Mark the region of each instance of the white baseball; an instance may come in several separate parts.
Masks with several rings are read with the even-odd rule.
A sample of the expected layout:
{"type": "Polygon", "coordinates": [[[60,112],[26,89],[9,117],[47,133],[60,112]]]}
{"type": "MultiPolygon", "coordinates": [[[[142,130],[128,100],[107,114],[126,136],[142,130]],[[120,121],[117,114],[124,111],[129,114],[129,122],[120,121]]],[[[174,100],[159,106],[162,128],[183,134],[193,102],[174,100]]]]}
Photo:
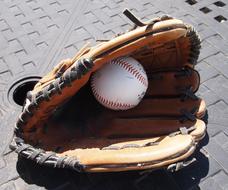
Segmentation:
{"type": "Polygon", "coordinates": [[[104,106],[111,109],[116,110],[126,110],[137,106],[142,99],[146,92],[148,85],[148,79],[145,71],[142,65],[136,60],[131,57],[122,57],[111,61],[108,63],[95,73],[93,75],[91,81],[91,85],[93,93],[98,102],[99,102],[104,106]]]}

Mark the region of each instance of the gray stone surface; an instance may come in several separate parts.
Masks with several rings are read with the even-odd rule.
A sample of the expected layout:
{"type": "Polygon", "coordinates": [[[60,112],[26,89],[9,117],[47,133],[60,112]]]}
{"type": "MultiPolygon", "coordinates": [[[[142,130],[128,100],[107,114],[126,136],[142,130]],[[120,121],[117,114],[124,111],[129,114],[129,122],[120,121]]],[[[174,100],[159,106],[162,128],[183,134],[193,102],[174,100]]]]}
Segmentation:
{"type": "Polygon", "coordinates": [[[228,59],[228,0],[133,0],[43,0],[0,0],[0,123],[0,189],[14,190],[39,189],[164,189],[208,189],[224,190],[228,189],[228,59]],[[15,120],[21,108],[13,102],[11,89],[12,85],[24,78],[29,77],[41,76],[49,70],[62,59],[73,56],[86,42],[96,43],[96,39],[109,39],[114,35],[126,31],[132,24],[121,13],[125,7],[130,9],[137,15],[143,19],[169,14],[194,25],[202,38],[202,49],[197,67],[201,75],[201,86],[198,92],[206,101],[208,108],[208,134],[202,143],[202,148],[196,155],[198,161],[190,167],[173,174],[162,171],[158,171],[142,176],[136,172],[113,174],[78,174],[72,171],[58,170],[38,166],[31,162],[20,158],[8,148],[12,135],[15,120]]]}

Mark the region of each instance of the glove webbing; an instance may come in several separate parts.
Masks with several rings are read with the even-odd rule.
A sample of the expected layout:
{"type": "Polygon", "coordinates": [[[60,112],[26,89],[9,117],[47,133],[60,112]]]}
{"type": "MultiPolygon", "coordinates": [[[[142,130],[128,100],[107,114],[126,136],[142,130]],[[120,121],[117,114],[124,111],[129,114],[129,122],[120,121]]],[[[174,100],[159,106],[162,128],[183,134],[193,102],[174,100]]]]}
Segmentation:
{"type": "Polygon", "coordinates": [[[26,103],[23,109],[23,111],[19,117],[18,122],[17,120],[15,131],[16,129],[16,134],[18,129],[23,127],[29,120],[34,114],[34,113],[38,108],[39,110],[39,104],[44,101],[49,101],[53,95],[57,93],[61,94],[62,89],[66,87],[67,86],[71,86],[71,83],[75,80],[79,79],[84,75],[92,69],[93,63],[92,61],[87,59],[82,59],[84,60],[79,60],[75,65],[74,67],[64,73],[64,75],[58,78],[53,82],[47,86],[41,91],[39,92],[34,96],[33,96],[29,93],[27,94],[27,98],[30,102],[28,106],[26,108],[26,103]]]}

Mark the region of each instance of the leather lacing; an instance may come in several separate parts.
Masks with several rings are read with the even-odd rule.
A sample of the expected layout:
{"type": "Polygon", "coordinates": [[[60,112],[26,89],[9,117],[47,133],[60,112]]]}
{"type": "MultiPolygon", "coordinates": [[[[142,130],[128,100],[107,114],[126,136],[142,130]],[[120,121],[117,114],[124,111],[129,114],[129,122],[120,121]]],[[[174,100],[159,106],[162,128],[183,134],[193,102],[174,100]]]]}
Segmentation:
{"type": "MultiPolygon", "coordinates": [[[[79,78],[83,75],[81,73],[76,77],[68,72],[68,77],[62,77],[58,78],[52,83],[46,87],[33,98],[28,92],[28,100],[32,102],[26,107],[24,107],[23,114],[19,118],[18,122],[15,129],[15,133],[17,137],[15,139],[16,145],[12,146],[12,149],[14,149],[19,153],[29,159],[36,160],[38,164],[51,165],[54,167],[61,168],[67,168],[65,167],[73,168],[78,171],[82,171],[83,167],[75,158],[63,157],[58,157],[55,153],[51,152],[52,153],[47,153],[43,150],[34,148],[31,145],[25,144],[22,138],[22,134],[21,125],[24,125],[28,119],[32,116],[34,111],[38,109],[38,105],[43,101],[49,101],[51,97],[54,93],[61,93],[61,90],[67,85],[64,83],[71,83],[73,80],[73,78],[79,78]]],[[[129,148],[140,148],[157,145],[159,144],[159,140],[154,142],[149,142],[142,145],[134,144],[127,144],[120,146],[114,146],[112,145],[107,147],[103,147],[102,150],[119,150],[129,148]]],[[[180,119],[181,122],[184,122],[188,120],[194,121],[196,119],[195,114],[197,110],[193,109],[191,113],[184,110],[181,110],[182,115],[180,119]]],[[[189,88],[181,89],[182,97],[184,100],[188,98],[198,98],[194,94],[191,87],[187,87],[189,88]]],[[[184,134],[182,135],[188,134],[196,128],[194,126],[189,128],[183,127],[180,128],[179,131],[172,133],[168,136],[175,136],[179,134],[184,134]]],[[[180,77],[189,75],[189,71],[184,70],[178,73],[176,77],[180,77]]],[[[74,71],[78,69],[70,69],[74,71]]]]}
{"type": "Polygon", "coordinates": [[[64,75],[58,78],[53,82],[45,87],[34,96],[32,96],[29,92],[27,98],[30,102],[28,105],[23,107],[23,111],[19,117],[19,119],[16,125],[16,130],[26,124],[28,120],[32,117],[34,112],[39,109],[39,104],[44,101],[50,101],[51,97],[55,94],[61,94],[61,91],[67,86],[71,86],[71,84],[74,80],[78,80],[79,79],[84,75],[91,70],[93,66],[93,62],[92,61],[87,59],[82,59],[84,60],[79,60],[70,70],[65,72],[64,75]]]}
{"type": "MultiPolygon", "coordinates": [[[[167,20],[172,19],[172,17],[168,15],[164,15],[160,17],[152,19],[146,22],[144,22],[137,18],[132,12],[127,9],[126,8],[123,12],[124,15],[130,20],[134,23],[134,26],[129,30],[127,32],[131,31],[137,28],[138,27],[147,26],[149,28],[153,26],[154,24],[158,22],[167,20]]],[[[122,33],[120,33],[116,36],[122,35],[122,33]]]]}
{"type": "MultiPolygon", "coordinates": [[[[183,109],[180,110],[181,116],[179,119],[180,123],[183,123],[187,121],[192,121],[192,122],[196,121],[196,114],[198,110],[198,108],[197,107],[193,107],[190,111],[183,109]]],[[[195,94],[193,90],[193,87],[191,86],[187,86],[189,87],[185,87],[181,89],[179,89],[179,90],[181,94],[180,99],[182,101],[186,101],[188,99],[197,100],[199,99],[195,94]]]]}
{"type": "Polygon", "coordinates": [[[50,166],[52,166],[55,168],[72,168],[78,171],[83,171],[83,165],[81,165],[77,159],[69,157],[59,157],[53,152],[45,152],[44,150],[35,148],[30,145],[24,143],[24,141],[20,138],[14,138],[16,145],[10,145],[11,149],[13,149],[20,155],[28,159],[34,160],[39,164],[50,166]]]}
{"type": "Polygon", "coordinates": [[[178,90],[180,93],[181,94],[180,99],[182,101],[184,101],[190,98],[190,99],[197,100],[199,99],[195,94],[193,90],[193,87],[191,86],[188,86],[180,88],[178,90]]]}
{"type": "Polygon", "coordinates": [[[192,74],[192,70],[187,67],[185,67],[183,68],[177,72],[177,73],[173,76],[177,78],[184,77],[190,77],[192,74]]]}
{"type": "MultiPolygon", "coordinates": [[[[15,136],[12,143],[10,146],[11,148],[21,155],[29,159],[34,160],[39,164],[51,166],[59,168],[69,168],[74,169],[78,171],[83,171],[86,166],[82,165],[76,158],[66,157],[58,157],[55,153],[51,152],[45,152],[44,150],[35,148],[30,145],[26,144],[23,139],[23,133],[22,129],[23,127],[39,108],[39,104],[44,101],[50,101],[51,97],[55,94],[61,94],[62,90],[67,86],[71,86],[72,81],[79,79],[85,74],[90,71],[93,66],[93,62],[91,60],[87,60],[83,59],[78,61],[72,68],[64,73],[61,72],[56,75],[56,80],[50,84],[41,91],[34,96],[29,93],[28,92],[27,99],[29,102],[26,107],[26,103],[23,108],[23,111],[18,120],[15,127],[15,136]]],[[[200,40],[198,35],[192,27],[188,27],[187,37],[189,38],[191,46],[190,49],[191,49],[188,60],[189,63],[196,64],[199,54],[200,44],[200,40]]],[[[114,146],[104,147],[103,150],[118,150],[126,148],[139,148],[156,145],[159,142],[149,142],[142,145],[131,144],[127,144],[122,146],[114,146]]],[[[197,98],[192,91],[191,86],[187,89],[182,89],[183,94],[182,99],[184,100],[189,97],[195,99],[197,98]]],[[[148,23],[144,23],[143,25],[148,25],[150,28],[153,24],[162,20],[170,19],[172,17],[166,16],[160,17],[162,18],[152,20],[148,23]]],[[[180,131],[176,132],[173,135],[190,133],[189,132],[195,129],[192,127],[188,128],[180,128],[180,131]]],[[[182,109],[183,115],[192,121],[195,111],[194,109],[190,115],[182,109]]],[[[178,162],[167,167],[170,168],[179,168],[178,162]]],[[[133,166],[139,166],[144,165],[144,163],[139,163],[133,166]]],[[[177,75],[177,77],[181,77],[183,75],[177,75]]],[[[129,18],[132,20],[133,17],[130,16],[129,18]]],[[[136,26],[140,26],[136,24],[136,26]]],[[[132,28],[135,29],[136,27],[132,28]]]]}
{"type": "Polygon", "coordinates": [[[192,64],[192,65],[196,65],[200,52],[201,45],[201,41],[199,36],[197,32],[192,26],[188,26],[187,35],[188,39],[189,37],[190,45],[191,45],[190,48],[190,52],[188,58],[188,62],[192,64]]]}
{"type": "Polygon", "coordinates": [[[28,105],[24,105],[22,114],[20,115],[15,127],[15,133],[16,137],[14,137],[14,142],[10,146],[12,150],[13,148],[16,152],[25,157],[32,160],[36,160],[37,163],[47,165],[51,165],[58,168],[65,168],[67,167],[76,169],[77,171],[81,171],[83,166],[74,158],[66,157],[58,157],[54,152],[48,153],[41,149],[37,149],[25,143],[23,139],[23,133],[22,129],[23,127],[39,108],[40,103],[44,101],[50,101],[51,97],[55,94],[61,94],[61,92],[66,86],[70,86],[72,81],[79,79],[88,72],[90,71],[93,66],[93,62],[87,59],[83,59],[78,61],[70,70],[64,73],[64,75],[58,78],[53,82],[47,86],[41,91],[34,96],[29,93],[27,95],[27,101],[29,101],[28,105]]]}

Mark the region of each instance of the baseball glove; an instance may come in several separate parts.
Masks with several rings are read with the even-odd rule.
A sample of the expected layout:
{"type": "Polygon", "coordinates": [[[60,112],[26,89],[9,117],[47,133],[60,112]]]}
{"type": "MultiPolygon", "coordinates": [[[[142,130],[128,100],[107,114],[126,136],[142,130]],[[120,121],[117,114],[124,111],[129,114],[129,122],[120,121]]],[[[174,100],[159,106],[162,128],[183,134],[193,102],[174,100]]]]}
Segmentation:
{"type": "Polygon", "coordinates": [[[123,13],[135,24],[134,28],[109,40],[92,47],[85,46],[71,59],[64,60],[38,82],[32,91],[28,92],[23,109],[16,124],[14,137],[11,146],[18,154],[39,164],[60,168],[71,168],[78,171],[93,172],[104,172],[166,168],[172,170],[177,170],[191,163],[188,158],[192,155],[199,141],[204,137],[206,129],[205,124],[201,119],[204,115],[206,108],[204,100],[198,98],[195,94],[200,84],[200,75],[194,68],[200,52],[200,39],[193,27],[177,19],[165,16],[143,23],[128,10],[123,13]],[[115,111],[107,109],[98,103],[93,96],[89,82],[91,75],[105,64],[112,60],[121,58],[123,56],[131,56],[142,64],[148,76],[149,85],[145,96],[137,107],[124,111],[115,111]]]}

